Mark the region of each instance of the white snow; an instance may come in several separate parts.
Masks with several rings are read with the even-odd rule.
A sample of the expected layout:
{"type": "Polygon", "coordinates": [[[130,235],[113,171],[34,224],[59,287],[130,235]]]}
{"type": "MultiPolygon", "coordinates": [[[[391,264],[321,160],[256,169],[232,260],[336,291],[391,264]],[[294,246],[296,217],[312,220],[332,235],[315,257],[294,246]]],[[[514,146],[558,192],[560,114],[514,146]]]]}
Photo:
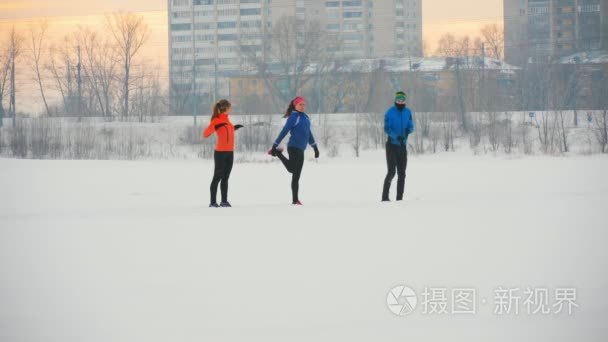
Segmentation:
{"type": "Polygon", "coordinates": [[[410,158],[404,203],[379,203],[385,168],[382,151],[366,151],[361,159],[324,159],[306,162],[301,187],[302,207],[290,207],[289,175],[279,163],[236,163],[230,182],[231,209],[207,209],[212,163],[207,161],[45,161],[0,159],[0,341],[104,341],[546,341],[605,341],[608,336],[607,275],[608,159],[604,156],[540,157],[512,158],[443,153],[410,158]],[[475,316],[423,315],[421,306],[409,317],[395,317],[386,306],[386,293],[397,284],[409,284],[421,296],[424,287],[474,287],[478,294],[478,312],[475,316]],[[498,287],[544,288],[575,287],[579,292],[574,315],[528,316],[521,305],[519,315],[495,316],[492,292],[498,287]]]}

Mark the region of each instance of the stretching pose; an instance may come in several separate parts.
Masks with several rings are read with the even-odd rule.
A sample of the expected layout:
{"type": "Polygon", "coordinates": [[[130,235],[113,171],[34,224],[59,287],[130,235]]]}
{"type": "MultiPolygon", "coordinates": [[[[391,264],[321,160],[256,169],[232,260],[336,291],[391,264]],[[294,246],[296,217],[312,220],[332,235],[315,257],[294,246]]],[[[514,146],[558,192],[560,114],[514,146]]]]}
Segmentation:
{"type": "Polygon", "coordinates": [[[304,112],[306,104],[304,97],[296,97],[290,103],[283,118],[288,118],[284,126],[269,152],[270,155],[278,157],[286,168],[292,175],[291,187],[292,191],[292,205],[302,205],[299,199],[299,182],[304,163],[304,152],[309,144],[313,147],[315,154],[315,158],[319,158],[319,151],[311,130],[311,123],[308,115],[304,112]],[[287,151],[288,151],[289,159],[283,155],[283,149],[278,146],[288,133],[290,134],[287,151]]]}
{"type": "Polygon", "coordinates": [[[228,100],[223,99],[215,104],[210,124],[203,133],[203,137],[207,138],[215,132],[217,136],[214,157],[215,166],[214,173],[210,188],[211,198],[209,207],[215,208],[222,207],[232,207],[228,200],[228,181],[232,169],[234,157],[234,132],[244,126],[240,125],[233,126],[229,118],[232,108],[228,100]],[[221,203],[217,205],[217,187],[221,181],[221,203]]]}

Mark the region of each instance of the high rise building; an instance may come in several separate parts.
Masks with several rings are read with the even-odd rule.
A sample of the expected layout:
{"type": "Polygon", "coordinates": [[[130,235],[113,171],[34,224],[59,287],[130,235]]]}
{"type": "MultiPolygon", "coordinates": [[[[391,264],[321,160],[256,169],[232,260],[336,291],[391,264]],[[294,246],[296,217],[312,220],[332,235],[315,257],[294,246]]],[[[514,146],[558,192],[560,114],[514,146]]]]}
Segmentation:
{"type": "Polygon", "coordinates": [[[508,63],[520,66],[529,62],[544,62],[579,52],[607,49],[608,35],[608,0],[504,0],[505,46],[505,58],[508,63]]]}
{"type": "Polygon", "coordinates": [[[248,53],[264,54],[264,49],[273,44],[272,39],[264,41],[276,23],[283,17],[293,18],[296,28],[301,29],[305,22],[317,21],[324,32],[336,38],[339,43],[329,47],[338,59],[360,58],[422,56],[422,0],[168,0],[170,84],[173,95],[180,95],[184,106],[188,107],[189,94],[197,94],[198,101],[208,102],[218,97],[229,95],[227,76],[243,71],[249,68],[243,52],[245,47],[248,53]]]}
{"type": "Polygon", "coordinates": [[[422,56],[422,7],[421,0],[352,0],[348,1],[323,1],[321,17],[326,31],[337,35],[341,43],[339,47],[338,55],[347,58],[360,58],[422,56]]]}

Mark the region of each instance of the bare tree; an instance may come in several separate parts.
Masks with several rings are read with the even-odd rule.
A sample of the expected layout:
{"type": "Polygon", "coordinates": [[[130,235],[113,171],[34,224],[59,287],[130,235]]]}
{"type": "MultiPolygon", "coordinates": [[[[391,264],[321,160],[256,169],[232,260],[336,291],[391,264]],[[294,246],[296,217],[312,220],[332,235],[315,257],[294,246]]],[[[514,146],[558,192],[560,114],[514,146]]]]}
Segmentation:
{"type": "Polygon", "coordinates": [[[122,85],[122,115],[127,118],[129,114],[129,101],[131,82],[131,72],[133,61],[136,56],[149,37],[149,30],[148,26],[145,22],[143,16],[131,13],[119,12],[106,17],[108,27],[110,30],[119,50],[120,60],[123,66],[122,85]]]}
{"type": "Polygon", "coordinates": [[[469,36],[457,37],[451,34],[445,34],[440,39],[438,43],[437,54],[446,57],[446,67],[454,71],[455,87],[452,97],[455,98],[455,105],[458,109],[458,113],[461,127],[465,132],[468,132],[470,124],[467,116],[468,108],[473,108],[476,102],[477,84],[477,80],[472,77],[472,73],[463,71],[472,69],[475,59],[470,57],[476,55],[480,50],[481,42],[478,38],[472,41],[469,36]]]}
{"type": "Polygon", "coordinates": [[[61,94],[63,106],[63,110],[65,114],[70,114],[74,112],[73,108],[74,96],[74,89],[75,83],[71,80],[75,77],[73,74],[73,67],[77,64],[77,60],[75,58],[73,36],[69,35],[64,36],[59,45],[55,45],[51,47],[50,54],[49,63],[47,67],[53,78],[55,89],[61,94]]]}
{"type": "Polygon", "coordinates": [[[134,95],[132,103],[132,113],[137,116],[140,122],[143,122],[147,120],[154,121],[157,116],[162,114],[166,114],[166,109],[164,105],[160,81],[159,69],[157,66],[154,70],[158,70],[154,73],[150,73],[151,71],[146,68],[141,68],[137,77],[139,81],[134,91],[134,95]]]}
{"type": "Polygon", "coordinates": [[[11,60],[9,51],[11,51],[7,43],[8,46],[0,48],[0,128],[3,124],[2,120],[5,114],[4,103],[5,96],[7,91],[9,87],[9,80],[11,60]]]}
{"type": "Polygon", "coordinates": [[[76,39],[78,43],[83,49],[83,68],[88,85],[95,98],[100,114],[107,119],[110,119],[112,115],[112,98],[118,60],[116,50],[109,41],[105,40],[97,33],[86,27],[80,27],[76,33],[76,39]]]}
{"type": "Polygon", "coordinates": [[[321,68],[320,64],[325,61],[326,51],[323,34],[320,23],[315,21],[307,21],[302,25],[293,25],[294,19],[288,16],[283,16],[278,19],[271,32],[272,40],[272,45],[269,45],[270,40],[263,27],[256,36],[257,39],[262,39],[262,51],[256,50],[252,40],[242,40],[240,48],[247,65],[249,65],[263,81],[276,104],[282,106],[303,90],[305,85],[315,76],[315,68],[321,68]]]}
{"type": "Polygon", "coordinates": [[[488,52],[488,56],[502,61],[504,54],[504,29],[500,26],[496,24],[489,24],[484,26],[481,30],[481,34],[486,48],[488,52]]]}
{"type": "Polygon", "coordinates": [[[458,44],[457,39],[454,35],[450,34],[444,34],[439,39],[436,51],[437,55],[446,57],[450,56],[454,56],[457,50],[458,44]]]}
{"type": "Polygon", "coordinates": [[[15,128],[16,124],[16,62],[20,55],[23,42],[23,38],[16,30],[14,25],[9,33],[8,52],[10,59],[10,83],[9,114],[13,117],[12,126],[15,128]]]}
{"type": "Polygon", "coordinates": [[[598,143],[600,147],[600,152],[604,153],[608,152],[608,110],[604,109],[599,114],[595,114],[593,118],[594,126],[594,132],[598,143]]]}
{"type": "Polygon", "coordinates": [[[476,55],[480,50],[481,41],[478,37],[473,40],[472,41],[470,36],[466,36],[458,37],[448,33],[441,36],[438,42],[436,53],[437,55],[447,57],[466,57],[476,55]]]}
{"type": "Polygon", "coordinates": [[[45,94],[42,70],[43,72],[41,57],[42,57],[42,53],[46,48],[45,40],[48,27],[48,23],[45,19],[29,26],[29,48],[31,53],[29,57],[32,69],[35,75],[39,88],[40,92],[45,108],[47,116],[51,115],[45,94]]]}

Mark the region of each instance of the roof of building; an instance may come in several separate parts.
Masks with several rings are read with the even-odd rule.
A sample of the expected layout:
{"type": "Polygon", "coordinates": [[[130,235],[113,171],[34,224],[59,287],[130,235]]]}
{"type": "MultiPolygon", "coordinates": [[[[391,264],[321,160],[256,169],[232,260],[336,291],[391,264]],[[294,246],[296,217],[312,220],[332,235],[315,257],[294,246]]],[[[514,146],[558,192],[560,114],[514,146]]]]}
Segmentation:
{"type": "MultiPolygon", "coordinates": [[[[338,62],[331,65],[321,66],[321,73],[330,72],[350,72],[367,73],[381,69],[385,71],[394,73],[414,71],[433,72],[456,69],[458,63],[462,70],[479,70],[482,66],[482,60],[485,61],[485,70],[496,70],[506,73],[511,73],[522,68],[510,65],[500,60],[488,57],[484,58],[477,56],[467,57],[427,57],[393,58],[353,59],[342,63],[338,62]]],[[[317,71],[318,64],[312,63],[304,68],[302,74],[315,74],[317,71]]],[[[280,73],[282,68],[277,64],[273,64],[268,67],[268,72],[276,74],[280,73]]],[[[252,76],[258,74],[254,71],[240,73],[241,76],[252,76]]]]}
{"type": "Polygon", "coordinates": [[[608,63],[608,51],[602,50],[597,50],[599,51],[582,52],[567,56],[560,59],[560,63],[565,64],[595,64],[608,63]]]}

